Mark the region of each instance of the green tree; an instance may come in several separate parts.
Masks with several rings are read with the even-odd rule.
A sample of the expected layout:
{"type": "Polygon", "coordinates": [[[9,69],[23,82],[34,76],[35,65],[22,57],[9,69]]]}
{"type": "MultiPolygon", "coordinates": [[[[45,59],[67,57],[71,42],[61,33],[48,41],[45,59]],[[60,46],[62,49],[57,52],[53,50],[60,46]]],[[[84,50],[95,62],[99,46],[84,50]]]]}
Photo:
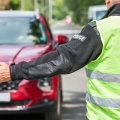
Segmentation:
{"type": "Polygon", "coordinates": [[[104,4],[104,0],[75,0],[73,4],[73,0],[64,0],[65,5],[67,6],[69,10],[73,11],[74,14],[73,15],[74,22],[79,23],[86,23],[87,22],[88,8],[89,6],[93,5],[97,5],[104,4]]]}
{"type": "Polygon", "coordinates": [[[9,10],[10,9],[16,10],[20,9],[20,0],[10,0],[9,10]]]}
{"type": "Polygon", "coordinates": [[[34,10],[34,0],[25,0],[25,4],[24,2],[25,6],[24,9],[27,10],[34,10]]]}
{"type": "Polygon", "coordinates": [[[72,15],[72,13],[68,8],[68,7],[64,5],[64,0],[53,0],[53,17],[56,19],[61,19],[65,18],[66,15],[72,15]]]}

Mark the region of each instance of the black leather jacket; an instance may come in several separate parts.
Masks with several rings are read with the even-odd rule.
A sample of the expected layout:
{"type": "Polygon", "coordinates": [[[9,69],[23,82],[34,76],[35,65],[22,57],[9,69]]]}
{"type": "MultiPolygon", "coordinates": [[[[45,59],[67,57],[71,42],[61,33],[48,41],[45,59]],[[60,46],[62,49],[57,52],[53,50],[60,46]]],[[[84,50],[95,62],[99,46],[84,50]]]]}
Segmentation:
{"type": "MultiPolygon", "coordinates": [[[[48,77],[54,76],[60,74],[68,74],[73,72],[83,67],[93,60],[94,60],[100,55],[103,46],[100,38],[96,33],[96,29],[95,31],[94,26],[92,26],[89,24],[85,26],[80,33],[73,36],[70,42],[67,43],[59,46],[56,51],[51,52],[40,57],[35,60],[28,62],[26,62],[24,61],[17,64],[12,64],[10,65],[10,69],[11,79],[14,80],[20,80],[24,79],[31,80],[37,79],[50,76],[48,77]]],[[[111,15],[120,15],[120,4],[116,4],[109,9],[105,17],[107,17],[111,15]]]]}

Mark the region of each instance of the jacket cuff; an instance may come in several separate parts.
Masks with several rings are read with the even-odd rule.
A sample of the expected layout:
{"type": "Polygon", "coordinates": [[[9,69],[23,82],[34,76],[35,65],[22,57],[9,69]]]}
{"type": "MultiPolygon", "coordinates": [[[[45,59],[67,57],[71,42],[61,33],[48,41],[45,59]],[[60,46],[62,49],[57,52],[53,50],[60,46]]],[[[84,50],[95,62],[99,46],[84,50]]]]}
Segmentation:
{"type": "Polygon", "coordinates": [[[15,71],[15,63],[12,63],[9,68],[10,70],[10,72],[11,80],[14,81],[16,80],[15,71]]]}

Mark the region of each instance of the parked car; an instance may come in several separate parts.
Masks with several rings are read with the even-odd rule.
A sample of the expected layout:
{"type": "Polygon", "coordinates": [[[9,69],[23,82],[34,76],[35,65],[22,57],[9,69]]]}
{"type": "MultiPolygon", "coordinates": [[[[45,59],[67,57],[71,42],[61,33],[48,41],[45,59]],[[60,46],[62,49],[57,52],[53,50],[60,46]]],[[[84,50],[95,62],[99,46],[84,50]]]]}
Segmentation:
{"type": "Polygon", "coordinates": [[[105,5],[98,5],[94,6],[90,6],[88,10],[88,17],[89,21],[95,20],[99,20],[100,19],[106,14],[107,10],[107,6],[105,5]]]}
{"type": "MultiPolygon", "coordinates": [[[[55,50],[56,46],[56,45],[66,43],[68,39],[66,36],[60,35],[55,36],[54,39],[49,27],[45,19],[39,12],[40,11],[0,11],[0,61],[6,62],[6,63],[10,64],[14,62],[17,63],[21,61],[28,61],[36,59],[36,58],[54,50],[55,50]]],[[[24,113],[40,113],[38,112],[44,113],[44,119],[47,120],[60,120],[61,108],[62,94],[62,90],[61,79],[60,75],[59,75],[52,77],[48,77],[36,80],[28,81],[30,80],[22,80],[12,81],[1,83],[0,84],[0,114],[6,114],[11,113],[9,114],[24,113]]]]}

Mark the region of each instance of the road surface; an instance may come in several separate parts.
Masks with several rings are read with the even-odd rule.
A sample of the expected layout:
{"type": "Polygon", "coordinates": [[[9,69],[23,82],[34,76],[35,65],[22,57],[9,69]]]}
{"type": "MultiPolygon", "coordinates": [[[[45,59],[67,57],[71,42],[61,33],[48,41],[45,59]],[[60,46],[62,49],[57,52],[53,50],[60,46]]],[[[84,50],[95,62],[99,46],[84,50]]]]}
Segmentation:
{"type": "MultiPolygon", "coordinates": [[[[63,82],[63,88],[64,100],[62,110],[62,120],[85,120],[86,115],[86,111],[85,96],[87,81],[87,80],[84,68],[76,72],[69,75],[64,75],[62,76],[63,82]]],[[[81,30],[81,28],[71,24],[67,24],[63,21],[60,22],[52,26],[52,31],[54,35],[61,34],[66,35],[70,38],[69,39],[75,34],[80,32],[81,30]]]]}

